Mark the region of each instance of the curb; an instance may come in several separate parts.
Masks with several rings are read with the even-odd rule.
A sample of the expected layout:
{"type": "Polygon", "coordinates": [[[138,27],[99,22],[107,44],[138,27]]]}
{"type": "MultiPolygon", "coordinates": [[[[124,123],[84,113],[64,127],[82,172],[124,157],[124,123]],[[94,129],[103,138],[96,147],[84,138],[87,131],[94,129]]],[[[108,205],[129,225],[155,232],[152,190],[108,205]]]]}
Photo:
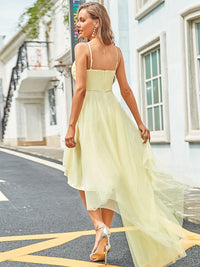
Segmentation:
{"type": "Polygon", "coordinates": [[[27,150],[25,150],[22,148],[20,148],[16,146],[17,147],[13,146],[8,146],[0,144],[0,148],[4,148],[9,150],[16,151],[20,152],[24,154],[33,156],[43,159],[59,164],[63,165],[62,164],[62,161],[55,158],[49,157],[45,155],[45,157],[43,154],[36,152],[27,152],[27,150]]]}

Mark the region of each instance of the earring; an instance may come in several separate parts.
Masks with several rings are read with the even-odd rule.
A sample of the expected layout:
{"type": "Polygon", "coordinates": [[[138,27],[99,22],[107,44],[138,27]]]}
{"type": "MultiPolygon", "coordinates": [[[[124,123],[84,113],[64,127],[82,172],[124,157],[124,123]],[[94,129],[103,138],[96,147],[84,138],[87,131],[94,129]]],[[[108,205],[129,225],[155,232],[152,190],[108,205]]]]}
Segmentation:
{"type": "Polygon", "coordinates": [[[95,36],[96,26],[95,26],[93,30],[92,37],[93,38],[95,36]]]}

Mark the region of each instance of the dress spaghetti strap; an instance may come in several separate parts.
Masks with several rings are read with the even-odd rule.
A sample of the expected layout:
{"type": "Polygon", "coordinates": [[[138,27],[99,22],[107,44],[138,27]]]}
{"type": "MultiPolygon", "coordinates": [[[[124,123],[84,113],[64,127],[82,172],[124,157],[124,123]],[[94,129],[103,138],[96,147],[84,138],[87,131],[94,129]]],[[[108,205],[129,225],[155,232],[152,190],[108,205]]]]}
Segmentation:
{"type": "MultiPolygon", "coordinates": [[[[92,64],[93,62],[92,53],[91,47],[88,41],[87,43],[89,48],[90,54],[90,69],[92,69],[92,64]]],[[[115,47],[117,56],[115,70],[115,72],[118,66],[118,51],[116,45],[115,47]]]]}
{"type": "Polygon", "coordinates": [[[92,69],[92,54],[91,47],[88,41],[87,45],[88,43],[90,54],[90,69],[92,69]]]}

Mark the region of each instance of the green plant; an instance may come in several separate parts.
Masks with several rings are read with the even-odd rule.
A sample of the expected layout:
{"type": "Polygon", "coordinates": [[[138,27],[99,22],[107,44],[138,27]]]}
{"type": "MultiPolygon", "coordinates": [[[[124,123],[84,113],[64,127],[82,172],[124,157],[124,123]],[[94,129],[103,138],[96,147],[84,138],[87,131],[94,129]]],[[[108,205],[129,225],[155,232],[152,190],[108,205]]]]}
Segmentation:
{"type": "MultiPolygon", "coordinates": [[[[49,33],[51,29],[51,21],[53,14],[53,9],[55,2],[56,1],[46,0],[37,0],[33,6],[29,8],[20,16],[18,24],[20,28],[23,28],[23,32],[25,32],[26,33],[28,38],[33,39],[37,39],[39,35],[40,29],[40,23],[42,22],[45,24],[46,28],[46,36],[48,40],[49,33]],[[46,23],[44,18],[49,18],[49,21],[46,23]],[[22,25],[26,24],[25,27],[22,25]]],[[[62,9],[63,15],[63,20],[65,24],[69,22],[69,12],[68,5],[66,2],[66,0],[62,0],[62,3],[60,7],[62,9]]]]}
{"type": "Polygon", "coordinates": [[[63,0],[62,3],[62,9],[64,17],[63,17],[65,25],[66,24],[70,23],[69,22],[69,5],[65,2],[67,1],[63,0]]]}

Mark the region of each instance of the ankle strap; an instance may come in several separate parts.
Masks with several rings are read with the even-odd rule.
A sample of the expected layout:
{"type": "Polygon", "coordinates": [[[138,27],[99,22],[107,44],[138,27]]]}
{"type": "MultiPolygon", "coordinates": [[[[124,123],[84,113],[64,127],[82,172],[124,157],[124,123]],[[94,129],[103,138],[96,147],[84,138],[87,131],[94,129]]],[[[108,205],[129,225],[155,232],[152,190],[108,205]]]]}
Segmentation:
{"type": "Polygon", "coordinates": [[[101,229],[105,227],[107,225],[104,225],[100,227],[98,225],[97,228],[95,228],[96,231],[101,229]]]}

